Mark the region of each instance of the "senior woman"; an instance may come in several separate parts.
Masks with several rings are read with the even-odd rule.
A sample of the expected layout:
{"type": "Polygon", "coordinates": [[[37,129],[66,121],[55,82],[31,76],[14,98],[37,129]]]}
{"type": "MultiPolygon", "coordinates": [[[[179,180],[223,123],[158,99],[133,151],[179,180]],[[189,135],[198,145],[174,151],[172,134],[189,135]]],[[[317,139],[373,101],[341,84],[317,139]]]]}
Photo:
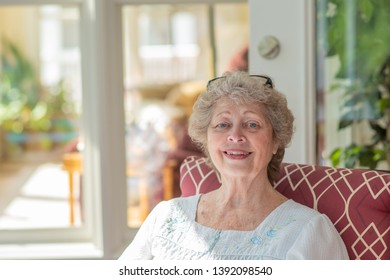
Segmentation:
{"type": "Polygon", "coordinates": [[[328,217],[283,196],[273,188],[286,147],[290,142],[293,132],[293,116],[287,105],[286,97],[275,89],[269,77],[239,72],[227,72],[224,76],[209,81],[206,92],[200,95],[194,106],[189,122],[189,133],[193,141],[198,144],[206,156],[210,165],[219,173],[222,181],[221,187],[212,192],[160,202],[152,211],[139,230],[135,238],[122,255],[120,259],[349,259],[344,243],[328,217]]]}

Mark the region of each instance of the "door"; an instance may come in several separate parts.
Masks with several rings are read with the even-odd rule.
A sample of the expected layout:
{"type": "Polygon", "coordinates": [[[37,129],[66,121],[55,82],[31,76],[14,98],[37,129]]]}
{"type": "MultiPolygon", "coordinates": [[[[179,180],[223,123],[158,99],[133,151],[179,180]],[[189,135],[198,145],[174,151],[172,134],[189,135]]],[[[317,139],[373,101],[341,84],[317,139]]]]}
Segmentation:
{"type": "Polygon", "coordinates": [[[315,163],[315,148],[316,144],[315,121],[315,71],[314,48],[315,44],[314,35],[314,1],[302,0],[287,1],[283,0],[249,0],[250,10],[250,36],[249,69],[251,73],[267,74],[274,80],[276,88],[286,95],[290,108],[295,116],[295,132],[291,145],[287,148],[284,161],[298,163],[315,163]],[[276,57],[268,57],[265,53],[274,50],[273,42],[267,41],[270,35],[279,42],[280,50],[276,57]]]}

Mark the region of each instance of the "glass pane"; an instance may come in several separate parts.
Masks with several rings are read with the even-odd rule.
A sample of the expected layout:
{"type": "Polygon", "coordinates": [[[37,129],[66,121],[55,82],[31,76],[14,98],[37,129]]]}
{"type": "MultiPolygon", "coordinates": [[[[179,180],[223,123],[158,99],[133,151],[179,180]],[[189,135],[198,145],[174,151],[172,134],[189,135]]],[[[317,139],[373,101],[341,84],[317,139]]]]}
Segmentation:
{"type": "Polygon", "coordinates": [[[138,227],[155,204],[162,200],[180,196],[179,179],[179,167],[185,156],[202,154],[189,140],[186,130],[187,120],[191,112],[193,103],[209,79],[226,71],[239,68],[243,70],[247,69],[247,53],[245,52],[248,40],[248,16],[246,4],[223,4],[212,6],[199,4],[197,5],[151,5],[127,6],[123,8],[124,75],[125,94],[127,166],[128,190],[128,224],[132,227],[138,227]]]}
{"type": "Polygon", "coordinates": [[[81,147],[78,141],[80,133],[81,96],[80,46],[79,39],[79,11],[77,7],[67,6],[5,6],[0,8],[0,54],[1,58],[0,69],[0,229],[48,228],[60,228],[72,226],[78,226],[82,224],[80,204],[80,159],[77,152],[81,147]],[[71,187],[73,187],[73,200],[69,200],[71,187]],[[73,175],[72,184],[68,179],[73,175]]]}
{"type": "Polygon", "coordinates": [[[320,163],[338,166],[355,167],[361,167],[373,169],[388,169],[389,155],[389,140],[390,134],[387,130],[389,125],[390,57],[390,34],[389,30],[390,22],[390,1],[384,1],[364,1],[317,0],[317,59],[318,87],[317,91],[318,101],[317,105],[318,111],[318,158],[320,163]]]}

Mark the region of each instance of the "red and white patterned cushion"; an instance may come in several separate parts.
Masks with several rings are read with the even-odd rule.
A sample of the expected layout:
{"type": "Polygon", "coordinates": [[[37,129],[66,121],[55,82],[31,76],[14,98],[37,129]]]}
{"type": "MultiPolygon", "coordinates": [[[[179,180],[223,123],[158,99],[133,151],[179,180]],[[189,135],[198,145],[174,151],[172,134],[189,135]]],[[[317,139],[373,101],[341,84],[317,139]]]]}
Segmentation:
{"type": "MultiPolygon", "coordinates": [[[[339,168],[323,166],[286,163],[282,163],[280,175],[275,185],[276,189],[287,197],[317,210],[330,218],[343,239],[351,259],[390,259],[390,173],[370,170],[339,168]]],[[[190,156],[181,164],[181,180],[180,184],[182,196],[188,196],[199,193],[206,193],[219,187],[221,183],[216,173],[205,162],[205,158],[190,156]]]]}

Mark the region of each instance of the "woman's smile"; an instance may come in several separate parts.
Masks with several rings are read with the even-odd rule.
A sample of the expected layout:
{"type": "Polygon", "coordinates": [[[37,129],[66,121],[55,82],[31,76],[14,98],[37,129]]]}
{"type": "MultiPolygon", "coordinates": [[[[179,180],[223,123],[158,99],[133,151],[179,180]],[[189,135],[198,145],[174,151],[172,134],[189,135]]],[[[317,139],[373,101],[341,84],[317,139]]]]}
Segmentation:
{"type": "Polygon", "coordinates": [[[230,159],[236,160],[240,160],[248,158],[252,153],[250,152],[245,151],[241,150],[233,149],[235,150],[227,150],[223,151],[223,152],[225,156],[226,157],[230,159]]]}

